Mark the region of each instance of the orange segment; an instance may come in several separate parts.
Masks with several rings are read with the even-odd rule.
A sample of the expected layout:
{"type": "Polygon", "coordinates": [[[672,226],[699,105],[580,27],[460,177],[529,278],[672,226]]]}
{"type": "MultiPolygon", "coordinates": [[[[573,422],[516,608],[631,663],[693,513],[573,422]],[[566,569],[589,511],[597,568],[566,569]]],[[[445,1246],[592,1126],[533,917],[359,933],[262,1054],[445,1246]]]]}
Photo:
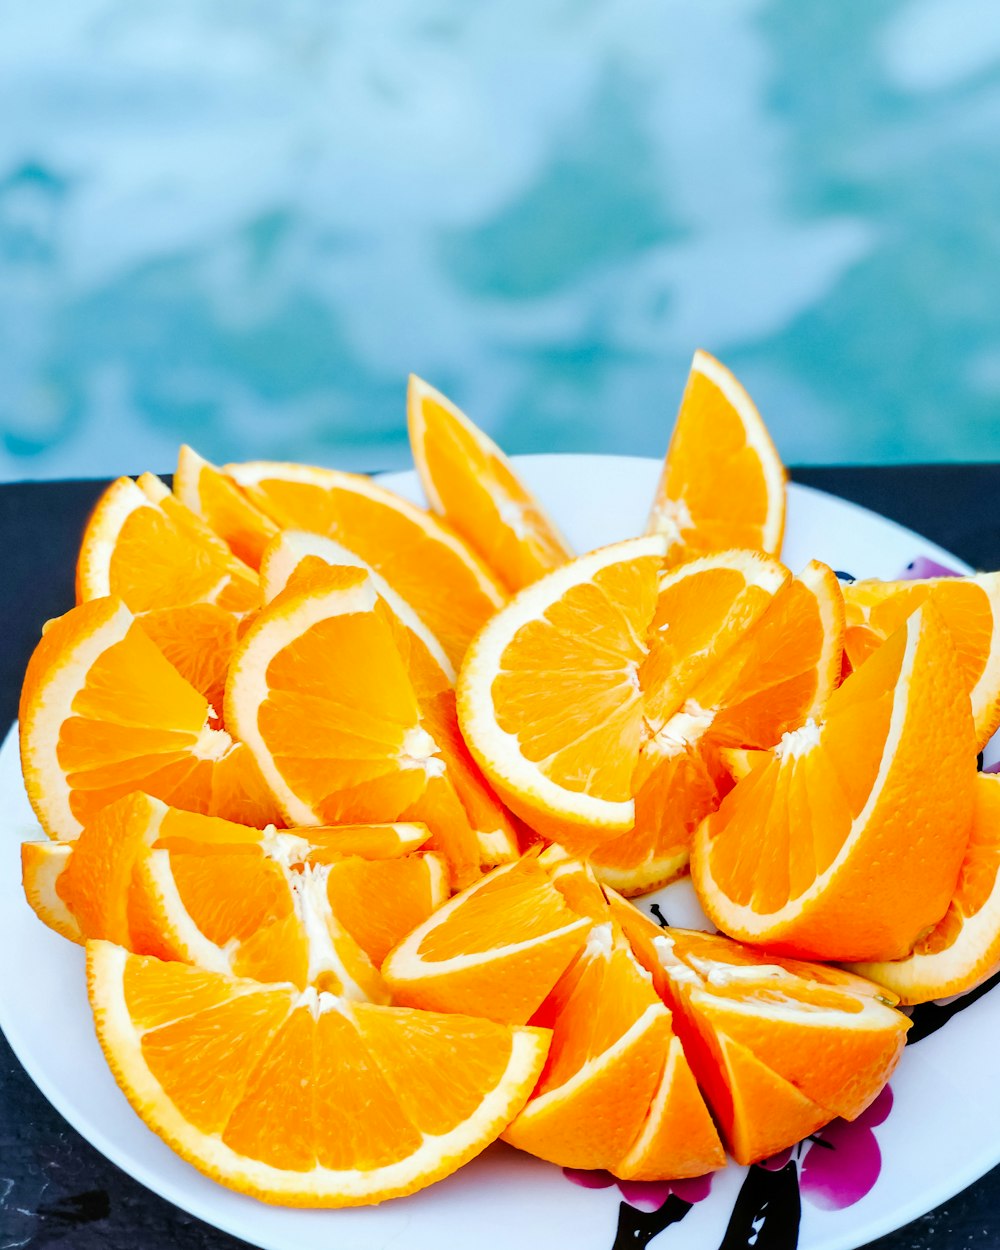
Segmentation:
{"type": "Polygon", "coordinates": [[[643,732],[643,708],[638,673],[647,653],[645,634],[655,607],[658,575],[666,544],[656,536],[628,541],[594,552],[558,569],[525,590],[493,618],[471,646],[459,677],[458,718],[470,749],[492,785],[517,815],[543,834],[573,847],[593,843],[632,825],[631,775],[643,732]]]}
{"type": "Polygon", "coordinates": [[[47,841],[23,842],[21,847],[22,883],[27,901],[40,920],[51,929],[73,942],[83,943],[84,937],[78,921],[62,894],[60,883],[73,850],[70,843],[47,841]]]}
{"type": "Polygon", "coordinates": [[[939,921],[952,897],[969,836],[975,789],[975,742],[969,701],[947,627],[932,605],[926,604],[831,696],[823,719],[786,735],[765,766],[754,768],[701,826],[694,841],[691,872],[702,903],[713,922],[732,936],[790,954],[853,961],[898,958],[908,953],[921,934],[939,921]]]}
{"type": "Polygon", "coordinates": [[[446,863],[435,854],[418,854],[374,861],[352,856],[330,865],[326,878],[326,888],[331,910],[341,924],[365,952],[376,967],[380,966],[391,949],[448,900],[448,872],[446,863]]]}
{"type": "Polygon", "coordinates": [[[900,1059],[909,1022],[876,985],[838,969],[758,952],[721,936],[676,929],[661,929],[621,899],[612,898],[612,912],[624,928],[641,963],[652,972],[657,989],[674,1011],[674,1023],[698,1082],[710,1104],[730,1152],[739,1163],[751,1163],[784,1149],[838,1115],[853,1119],[878,1095],[900,1059]]]}
{"type": "Polygon", "coordinates": [[[227,469],[251,501],[283,528],[312,531],[336,540],[365,560],[410,604],[440,641],[454,664],[459,662],[471,638],[505,600],[505,590],[456,533],[428,513],[363,477],[325,469],[267,462],[227,465],[227,469]]]}
{"type": "Polygon", "coordinates": [[[932,601],[949,628],[972,705],[978,746],[981,750],[1000,725],[1000,573],[988,573],[964,578],[944,578],[896,582],[858,581],[843,588],[847,609],[846,654],[853,668],[858,666],[924,602],[932,601]]]}
{"type": "Polygon", "coordinates": [[[908,1005],[964,993],[994,975],[1000,964],[1000,776],[979,773],[977,779],[971,835],[954,894],[942,919],[917,941],[911,954],[897,961],[855,964],[855,970],[896,994],[908,1005]]]}
{"type": "Polygon", "coordinates": [[[181,445],[173,485],[174,494],[190,511],[202,518],[229,547],[234,556],[253,569],[259,568],[264,549],[279,531],[278,526],[263,512],[252,504],[232,479],[220,469],[206,461],[187,445],[181,445]]]}
{"type": "Polygon", "coordinates": [[[263,825],[277,818],[276,806],[247,750],[226,732],[212,726],[208,701],[176,672],[119,600],[107,598],[84,603],[49,625],[30,660],[22,690],[19,716],[22,764],[28,796],[49,837],[72,839],[103,806],[137,789],[182,807],[263,825]]]}
{"type": "Polygon", "coordinates": [[[737,379],[707,352],[696,351],[650,516],[648,532],[668,535],[679,557],[737,547],[754,548],[777,556],[781,548],[785,511],[785,471],[759,413],[737,379]]]}
{"type": "Polygon", "coordinates": [[[510,591],[515,592],[571,559],[574,553],[535,497],[528,491],[499,447],[448,399],[415,375],[410,376],[407,400],[409,437],[416,467],[432,510],[449,523],[469,544],[510,591]]]}
{"type": "Polygon", "coordinates": [[[382,973],[398,1003],[436,1010],[465,1012],[508,1023],[525,1023],[531,1018],[568,964],[583,945],[590,922],[571,911],[537,859],[530,856],[498,868],[449,901],[391,951],[382,966],[382,973]]]}
{"type": "Polygon", "coordinates": [[[547,1032],[391,1008],[352,1005],[329,994],[255,983],[132,955],[106,942],[88,944],[88,986],[98,1037],[116,1080],[140,1117],[190,1163],[218,1182],[266,1202],[319,1207],[360,1205],[410,1193],[452,1172],[490,1143],[523,1105],[541,1070],[548,1044],[547,1032]],[[426,1076],[447,1073],[447,1088],[426,1076]]]}

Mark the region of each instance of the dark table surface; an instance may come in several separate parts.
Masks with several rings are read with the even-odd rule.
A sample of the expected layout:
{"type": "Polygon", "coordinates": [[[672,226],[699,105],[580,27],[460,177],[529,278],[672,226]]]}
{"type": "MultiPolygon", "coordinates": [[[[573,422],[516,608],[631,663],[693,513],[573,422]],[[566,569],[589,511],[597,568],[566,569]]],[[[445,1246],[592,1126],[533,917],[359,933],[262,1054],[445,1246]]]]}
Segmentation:
{"type": "MultiPolygon", "coordinates": [[[[112,1165],[72,1129],[38,1092],[0,1035],[0,1250],[38,1250],[56,1245],[68,1250],[236,1250],[245,1244],[208,1227],[161,1200],[112,1165]]],[[[22,673],[43,621],[72,605],[74,559],[83,521],[104,484],[90,481],[0,485],[0,565],[5,598],[0,649],[0,720],[5,726],[14,718],[22,673]]],[[[925,465],[892,467],[836,467],[793,470],[794,479],[858,502],[913,528],[981,569],[1000,569],[1000,465],[925,465]]],[[[883,1250],[964,1250],[983,1246],[1000,1247],[1000,1172],[998,1168],[954,1199],[873,1245],[883,1250]]]]}

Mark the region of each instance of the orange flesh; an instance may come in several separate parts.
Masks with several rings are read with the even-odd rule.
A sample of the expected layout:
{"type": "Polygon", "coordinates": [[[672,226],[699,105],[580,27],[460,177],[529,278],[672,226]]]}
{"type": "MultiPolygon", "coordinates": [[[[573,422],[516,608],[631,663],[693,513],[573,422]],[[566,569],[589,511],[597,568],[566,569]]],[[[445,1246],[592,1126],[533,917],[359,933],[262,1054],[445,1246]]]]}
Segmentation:
{"type": "Polygon", "coordinates": [[[655,605],[658,558],[651,557],[609,566],[595,574],[592,582],[573,587],[538,619],[523,626],[506,647],[492,689],[499,727],[518,737],[522,753],[563,788],[614,801],[627,800],[631,794],[631,771],[641,741],[643,710],[637,675],[646,651],[643,639],[655,605]]]}
{"type": "Polygon", "coordinates": [[[699,372],[690,372],[657,494],[657,501],[682,503],[691,522],[681,526],[682,537],[690,555],[734,547],[759,548],[769,509],[768,491],[757,453],[747,446],[744,424],[715,385],[699,372]]]}
{"type": "Polygon", "coordinates": [[[210,526],[228,544],[234,555],[255,570],[259,568],[264,549],[278,531],[278,527],[263,513],[249,502],[237,485],[225,474],[211,465],[203,465],[200,470],[197,482],[202,514],[210,526]]]}
{"type": "Polygon", "coordinates": [[[417,611],[454,662],[459,662],[470,640],[502,602],[502,592],[484,590],[470,570],[452,550],[427,535],[405,512],[395,511],[396,498],[385,492],[387,504],[354,491],[270,478],[247,488],[248,497],[285,528],[296,528],[329,536],[354,552],[384,576],[391,586],[417,611]]]}
{"type": "Polygon", "coordinates": [[[420,448],[424,467],[441,502],[440,512],[471,545],[513,593],[573,557],[569,549],[507,463],[489,449],[428,394],[421,398],[421,410],[426,429],[420,448]],[[516,515],[520,536],[506,518],[511,514],[516,515]]]}
{"type": "Polygon", "coordinates": [[[232,613],[210,603],[199,603],[180,607],[156,610],[146,613],[141,619],[141,626],[165,657],[195,690],[205,696],[217,719],[221,717],[228,666],[239,636],[239,619],[232,613]]]}
{"type": "Polygon", "coordinates": [[[380,965],[390,950],[419,924],[423,923],[442,899],[434,892],[430,862],[425,856],[413,855],[400,858],[372,861],[353,856],[332,865],[327,881],[327,893],[331,908],[338,921],[358,943],[376,966],[380,965]]]}
{"type": "Polygon", "coordinates": [[[288,883],[280,867],[266,857],[260,848],[251,846],[243,850],[217,851],[213,854],[173,852],[170,857],[171,873],[184,907],[204,935],[219,946],[232,940],[243,941],[268,922],[282,918],[292,911],[292,903],[288,883]]]}

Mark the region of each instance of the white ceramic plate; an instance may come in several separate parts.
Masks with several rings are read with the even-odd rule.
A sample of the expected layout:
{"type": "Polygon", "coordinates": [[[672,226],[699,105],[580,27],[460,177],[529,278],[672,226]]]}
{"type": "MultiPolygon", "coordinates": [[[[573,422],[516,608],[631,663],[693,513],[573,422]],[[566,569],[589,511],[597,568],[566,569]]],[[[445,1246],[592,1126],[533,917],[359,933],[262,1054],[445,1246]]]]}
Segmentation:
{"type": "MultiPolygon", "coordinates": [[[[1000,1034],[1000,992],[984,995],[906,1053],[892,1082],[892,1110],[878,1125],[888,1098],[866,1125],[834,1126],[819,1144],[809,1143],[779,1170],[728,1168],[706,1186],[634,1187],[624,1194],[606,1178],[602,1188],[573,1184],[560,1170],[498,1144],[450,1179],[412,1197],[357,1211],[309,1212],[268,1207],[217,1186],[183,1162],[136,1117],[115,1084],[97,1046],[85,993],[82,952],[41,926],[24,902],[19,883],[19,842],[40,835],[22,788],[13,732],[0,751],[0,808],[6,816],[0,838],[0,1024],[15,1052],[42,1092],[76,1129],[118,1166],[160,1195],[197,1217],[266,1250],[376,1250],[385,1247],[434,1250],[455,1246],[528,1250],[611,1250],[612,1246],[659,1244],[678,1250],[713,1250],[721,1244],[793,1246],[800,1209],[798,1245],[814,1250],[849,1250],[904,1224],[966,1187],[1000,1160],[1000,1081],[996,1080],[996,1039],[1000,1034]]],[[[580,551],[642,532],[659,467],[657,462],[620,457],[542,456],[520,458],[518,466],[580,551]]],[[[939,548],[882,517],[814,490],[792,485],[784,558],[795,570],[813,556],[859,576],[895,577],[919,554],[964,567],[939,548]]],[[[643,901],[658,902],[673,923],[692,924],[699,916],[689,887],[683,882],[643,901]]],[[[415,499],[420,498],[414,474],[385,477],[384,483],[415,499]]]]}

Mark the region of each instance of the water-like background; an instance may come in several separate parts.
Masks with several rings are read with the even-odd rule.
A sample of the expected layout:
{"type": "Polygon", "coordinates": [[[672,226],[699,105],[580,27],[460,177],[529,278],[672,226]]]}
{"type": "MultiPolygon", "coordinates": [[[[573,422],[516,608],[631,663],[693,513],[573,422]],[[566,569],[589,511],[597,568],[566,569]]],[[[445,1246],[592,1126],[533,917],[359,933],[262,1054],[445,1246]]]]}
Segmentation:
{"type": "Polygon", "coordinates": [[[5,6],[0,15],[0,476],[10,478],[170,469],[182,438],[216,461],[262,455],[372,468],[406,464],[403,391],[411,369],[445,390],[509,449],[662,453],[693,347],[712,349],[744,378],[789,462],[1000,458],[1000,3],[992,0],[516,0],[482,5],[460,0],[51,0],[5,6]]]}

